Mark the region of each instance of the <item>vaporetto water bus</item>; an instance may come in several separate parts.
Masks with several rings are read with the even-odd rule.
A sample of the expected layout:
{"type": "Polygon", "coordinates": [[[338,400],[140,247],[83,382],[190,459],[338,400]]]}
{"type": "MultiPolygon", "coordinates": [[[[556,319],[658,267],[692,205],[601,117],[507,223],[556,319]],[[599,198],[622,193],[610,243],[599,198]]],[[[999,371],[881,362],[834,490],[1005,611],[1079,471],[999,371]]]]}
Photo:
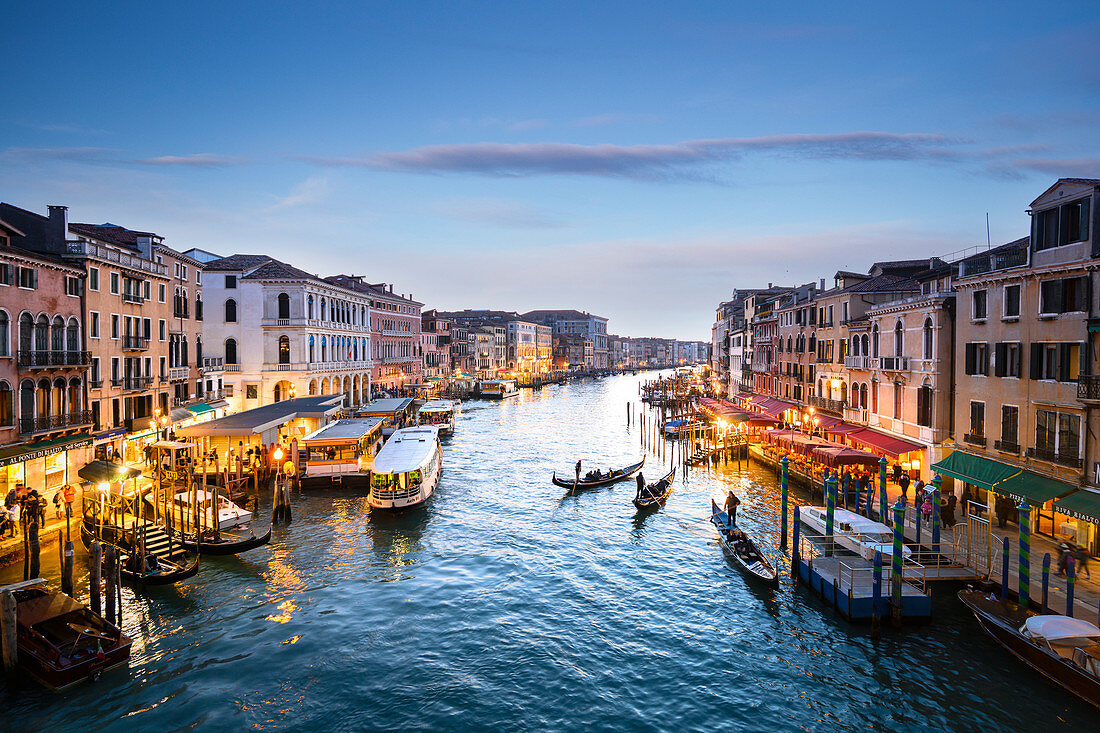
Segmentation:
{"type": "Polygon", "coordinates": [[[449,400],[430,400],[419,409],[418,418],[418,425],[432,425],[438,427],[441,435],[452,435],[454,428],[454,415],[456,404],[449,400]]]}
{"type": "Polygon", "coordinates": [[[304,437],[300,442],[301,449],[306,451],[303,479],[307,481],[338,483],[349,482],[367,482],[376,456],[382,447],[384,419],[380,418],[354,418],[335,421],[304,437]]]}
{"type": "Polygon", "coordinates": [[[414,506],[425,501],[431,496],[438,484],[442,467],[442,452],[439,441],[439,429],[434,426],[421,426],[397,430],[389,439],[375,457],[368,500],[371,507],[383,509],[396,509],[414,506]]]}
{"type": "MultiPolygon", "coordinates": [[[[834,509],[834,541],[840,546],[869,560],[873,560],[876,549],[881,552],[884,560],[888,562],[893,550],[892,540],[894,531],[886,525],[867,518],[848,510],[834,509]]],[[[800,519],[802,523],[821,535],[825,534],[827,519],[827,507],[802,506],[800,510],[800,519]]],[[[902,545],[902,558],[909,558],[912,554],[908,547],[902,545]]]]}
{"type": "Polygon", "coordinates": [[[515,380],[485,380],[480,382],[479,389],[481,397],[492,399],[504,399],[517,396],[519,393],[515,380]]]}

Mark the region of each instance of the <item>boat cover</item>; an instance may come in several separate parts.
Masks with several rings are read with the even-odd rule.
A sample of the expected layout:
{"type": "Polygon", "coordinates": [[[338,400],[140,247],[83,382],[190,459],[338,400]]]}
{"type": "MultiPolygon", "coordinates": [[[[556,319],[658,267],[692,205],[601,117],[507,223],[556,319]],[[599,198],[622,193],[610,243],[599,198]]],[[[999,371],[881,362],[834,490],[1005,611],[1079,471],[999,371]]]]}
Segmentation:
{"type": "Polygon", "coordinates": [[[30,599],[18,604],[17,609],[17,623],[28,628],[44,621],[62,616],[70,612],[82,609],[84,606],[67,595],[61,594],[53,594],[30,599]]]}
{"type": "Polygon", "coordinates": [[[1072,639],[1084,644],[1096,643],[1096,638],[1100,636],[1100,627],[1081,619],[1059,615],[1036,615],[1028,618],[1025,623],[1026,632],[1033,638],[1054,642],[1071,643],[1072,639]]]}

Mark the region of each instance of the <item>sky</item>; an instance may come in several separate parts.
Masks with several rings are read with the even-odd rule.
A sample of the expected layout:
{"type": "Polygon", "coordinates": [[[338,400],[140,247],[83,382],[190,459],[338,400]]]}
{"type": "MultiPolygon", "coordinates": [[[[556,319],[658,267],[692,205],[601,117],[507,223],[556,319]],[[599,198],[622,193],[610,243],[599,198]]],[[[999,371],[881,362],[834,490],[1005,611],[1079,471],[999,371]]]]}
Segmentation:
{"type": "Polygon", "coordinates": [[[0,200],[44,214],[51,203],[70,206],[70,221],[114,224],[158,233],[177,250],[270,254],[317,274],[358,273],[436,308],[577,308],[609,318],[609,332],[708,341],[715,308],[734,288],[812,282],[843,269],[865,271],[877,260],[949,255],[988,243],[1002,243],[1028,234],[1027,205],[1060,177],[1100,177],[1100,2],[1042,6],[1031,3],[833,3],[635,2],[16,3],[5,8],[0,113],[0,200]]]}

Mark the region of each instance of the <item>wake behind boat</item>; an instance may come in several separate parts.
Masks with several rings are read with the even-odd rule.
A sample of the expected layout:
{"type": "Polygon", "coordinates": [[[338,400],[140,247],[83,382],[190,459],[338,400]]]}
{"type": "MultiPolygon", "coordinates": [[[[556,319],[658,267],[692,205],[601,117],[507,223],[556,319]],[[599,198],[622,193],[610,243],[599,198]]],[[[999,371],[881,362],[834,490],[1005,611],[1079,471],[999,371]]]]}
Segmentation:
{"type": "Polygon", "coordinates": [[[615,469],[604,472],[599,470],[589,471],[586,475],[575,480],[562,479],[556,478],[556,471],[552,476],[552,482],[559,487],[570,489],[578,489],[605,486],[631,477],[643,467],[645,460],[644,456],[641,461],[621,469],[615,469]]]}
{"type": "Polygon", "coordinates": [[[724,550],[743,573],[772,587],[779,587],[778,572],[763,555],[746,533],[730,523],[728,513],[720,509],[711,499],[712,513],[711,521],[717,528],[720,542],[724,550]]]}

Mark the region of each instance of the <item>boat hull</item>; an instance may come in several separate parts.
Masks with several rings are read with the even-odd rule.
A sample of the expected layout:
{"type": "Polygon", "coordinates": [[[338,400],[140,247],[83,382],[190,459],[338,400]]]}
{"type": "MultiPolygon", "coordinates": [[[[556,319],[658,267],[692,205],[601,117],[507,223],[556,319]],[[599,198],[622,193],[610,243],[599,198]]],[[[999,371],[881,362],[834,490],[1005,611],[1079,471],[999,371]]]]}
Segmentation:
{"type": "Polygon", "coordinates": [[[556,474],[552,475],[552,483],[560,487],[572,490],[578,489],[594,488],[613,484],[631,477],[637,473],[643,466],[645,461],[644,460],[623,469],[612,477],[587,481],[583,479],[577,481],[566,479],[557,479],[556,474]]]}
{"type": "Polygon", "coordinates": [[[415,493],[411,493],[399,495],[394,495],[390,492],[392,499],[381,495],[372,487],[368,497],[368,503],[373,509],[384,510],[401,510],[411,508],[424,503],[434,494],[442,475],[442,450],[437,446],[438,469],[431,473],[424,482],[420,485],[415,493]]]}
{"type": "Polygon", "coordinates": [[[651,511],[659,509],[665,502],[673,489],[673,478],[675,474],[675,468],[656,482],[645,487],[644,498],[635,497],[633,503],[639,511],[651,511]]]}
{"type": "Polygon", "coordinates": [[[749,562],[738,553],[736,548],[731,545],[726,534],[730,527],[726,513],[720,510],[712,499],[712,522],[718,531],[719,542],[726,556],[732,560],[735,566],[750,578],[770,587],[777,588],[779,584],[778,572],[766,559],[749,537],[745,534],[744,539],[758,558],[758,561],[749,562]]]}

